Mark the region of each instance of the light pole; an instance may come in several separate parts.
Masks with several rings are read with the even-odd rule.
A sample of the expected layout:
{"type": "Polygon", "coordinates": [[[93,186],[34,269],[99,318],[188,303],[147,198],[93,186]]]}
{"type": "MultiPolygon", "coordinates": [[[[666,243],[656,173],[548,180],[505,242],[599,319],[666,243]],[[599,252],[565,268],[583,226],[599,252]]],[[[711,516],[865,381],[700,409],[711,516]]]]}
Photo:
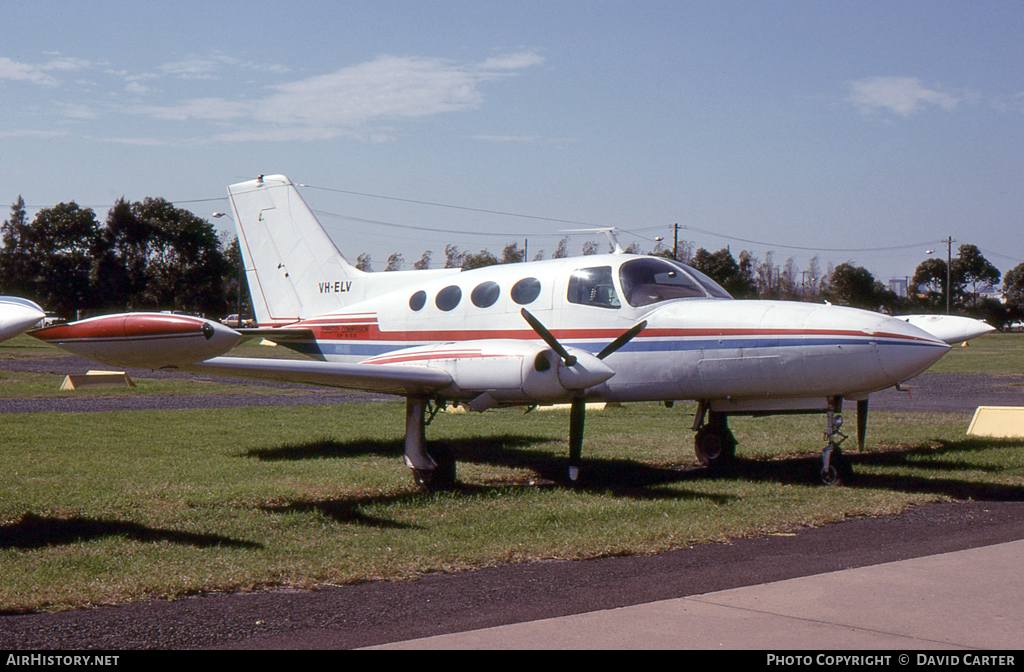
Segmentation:
{"type": "MultiPolygon", "coordinates": [[[[940,241],[947,244],[947,279],[945,295],[946,293],[946,315],[950,314],[951,310],[951,246],[954,241],[950,235],[947,239],[940,241]]],[[[935,250],[926,250],[926,254],[932,254],[935,250]]]]}

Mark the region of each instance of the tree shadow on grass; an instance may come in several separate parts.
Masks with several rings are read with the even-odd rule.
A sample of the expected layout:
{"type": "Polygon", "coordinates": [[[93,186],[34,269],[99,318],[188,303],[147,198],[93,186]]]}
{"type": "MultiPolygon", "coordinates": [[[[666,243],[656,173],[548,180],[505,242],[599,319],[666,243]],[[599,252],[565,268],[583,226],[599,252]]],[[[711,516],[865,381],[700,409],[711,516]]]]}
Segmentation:
{"type": "Polygon", "coordinates": [[[219,535],[194,533],[148,527],[137,523],[78,517],[64,518],[46,517],[27,512],[17,523],[0,525],[0,549],[31,549],[78,543],[106,537],[118,537],[145,542],[155,542],[164,541],[203,548],[219,547],[257,549],[263,547],[259,543],[237,540],[219,535]]]}

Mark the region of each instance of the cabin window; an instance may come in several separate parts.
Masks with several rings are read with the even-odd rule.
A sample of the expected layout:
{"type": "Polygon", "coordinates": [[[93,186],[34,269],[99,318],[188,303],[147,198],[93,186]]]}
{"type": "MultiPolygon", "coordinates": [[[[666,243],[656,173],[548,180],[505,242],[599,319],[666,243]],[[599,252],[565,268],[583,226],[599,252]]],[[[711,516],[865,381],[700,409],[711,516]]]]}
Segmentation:
{"type": "Polygon", "coordinates": [[[462,295],[462,290],[457,286],[448,286],[441,290],[435,298],[435,303],[438,308],[443,311],[451,311],[460,303],[462,295]]]}
{"type": "Polygon", "coordinates": [[[569,280],[567,298],[570,303],[616,309],[621,306],[613,284],[611,266],[598,267],[581,269],[574,271],[569,280]]]}
{"type": "Polygon", "coordinates": [[[409,306],[414,311],[420,311],[424,307],[426,300],[426,292],[421,290],[414,293],[409,300],[409,306]]]}
{"type": "Polygon", "coordinates": [[[620,282],[627,302],[632,306],[637,307],[677,298],[706,298],[705,290],[681,267],[660,259],[652,258],[631,260],[622,264],[619,271],[620,282]]]}
{"type": "Polygon", "coordinates": [[[500,295],[500,287],[496,282],[487,281],[476,286],[471,293],[471,300],[474,305],[480,308],[487,308],[491,306],[496,302],[500,295]]]}
{"type": "Polygon", "coordinates": [[[531,303],[537,299],[541,290],[541,282],[536,278],[531,277],[522,279],[514,284],[510,291],[510,296],[514,302],[521,305],[525,305],[531,303]]]}

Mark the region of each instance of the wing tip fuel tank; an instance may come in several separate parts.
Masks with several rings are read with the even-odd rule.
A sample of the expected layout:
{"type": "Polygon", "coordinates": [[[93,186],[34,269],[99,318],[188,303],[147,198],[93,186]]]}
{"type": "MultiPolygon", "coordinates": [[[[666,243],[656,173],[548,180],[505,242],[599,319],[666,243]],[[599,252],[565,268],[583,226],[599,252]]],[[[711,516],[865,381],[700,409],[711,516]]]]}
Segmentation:
{"type": "Polygon", "coordinates": [[[213,321],[191,316],[156,313],[128,313],[97,317],[29,332],[32,336],[77,355],[111,365],[156,369],[183,366],[224,354],[234,348],[241,339],[241,333],[213,321]]]}

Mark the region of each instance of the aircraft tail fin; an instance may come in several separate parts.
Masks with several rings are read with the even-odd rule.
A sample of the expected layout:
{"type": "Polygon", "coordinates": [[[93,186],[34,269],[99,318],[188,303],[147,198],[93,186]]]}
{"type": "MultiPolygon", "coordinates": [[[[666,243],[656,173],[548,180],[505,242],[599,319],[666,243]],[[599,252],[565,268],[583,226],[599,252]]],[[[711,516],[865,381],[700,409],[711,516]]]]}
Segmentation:
{"type": "Polygon", "coordinates": [[[289,179],[282,175],[272,175],[229,186],[228,192],[238,232],[240,246],[256,318],[260,326],[273,326],[339,310],[361,298],[364,273],[350,264],[339,251],[289,179]]]}

